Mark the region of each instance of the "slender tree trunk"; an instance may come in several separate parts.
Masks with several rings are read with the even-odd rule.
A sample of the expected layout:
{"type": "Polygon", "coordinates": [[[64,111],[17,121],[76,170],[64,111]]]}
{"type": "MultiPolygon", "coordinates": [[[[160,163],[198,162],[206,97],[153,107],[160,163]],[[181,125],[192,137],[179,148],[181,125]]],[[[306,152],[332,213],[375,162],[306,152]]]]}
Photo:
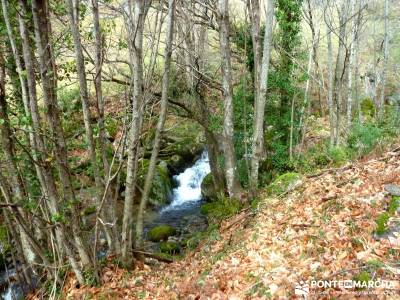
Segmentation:
{"type": "Polygon", "coordinates": [[[218,0],[218,12],[220,53],[222,61],[221,72],[222,70],[222,80],[224,103],[223,134],[223,144],[224,154],[225,174],[228,192],[228,193],[231,198],[239,199],[241,189],[240,184],[237,178],[236,161],[236,155],[234,145],[234,125],[233,120],[234,116],[233,111],[233,97],[232,78],[231,55],[231,51],[229,41],[229,23],[228,0],[218,0]]]}
{"type": "Polygon", "coordinates": [[[352,19],[351,24],[352,32],[351,37],[351,41],[349,57],[348,72],[348,76],[347,99],[347,132],[349,132],[351,128],[352,122],[353,95],[353,72],[354,58],[355,40],[357,27],[354,19],[355,7],[355,0],[350,0],[351,12],[352,19]]]}
{"type": "Polygon", "coordinates": [[[134,18],[130,16],[128,28],[130,36],[130,42],[131,62],[133,70],[133,86],[132,109],[132,119],[131,121],[129,145],[127,150],[128,154],[127,171],[125,196],[124,211],[122,229],[122,237],[121,246],[122,258],[125,264],[129,264],[131,261],[130,252],[132,248],[133,208],[137,178],[137,167],[140,129],[141,125],[141,118],[140,113],[143,103],[143,39],[144,23],[146,12],[145,5],[145,1],[141,0],[136,0],[134,6],[134,18]]]}
{"type": "Polygon", "coordinates": [[[138,213],[136,227],[136,244],[139,248],[143,248],[143,216],[149,196],[156,168],[157,159],[160,148],[161,137],[167,113],[168,101],[168,94],[170,75],[170,66],[171,62],[172,48],[174,25],[175,4],[175,0],[169,0],[168,9],[166,41],[166,46],[164,56],[165,58],[162,85],[161,108],[155,134],[153,147],[144,187],[138,213]]]}
{"type": "MultiPolygon", "coordinates": [[[[75,196],[73,191],[68,168],[66,146],[61,125],[56,96],[56,71],[50,41],[50,31],[51,27],[48,12],[48,4],[46,0],[32,0],[32,10],[34,23],[36,47],[38,48],[40,73],[43,89],[44,102],[46,107],[46,115],[51,131],[53,140],[55,141],[55,148],[54,152],[59,169],[61,183],[65,199],[71,200],[75,202],[75,196]]],[[[81,260],[84,265],[90,265],[91,263],[87,250],[80,236],[79,229],[79,221],[80,215],[74,204],[72,213],[73,217],[71,222],[75,244],[79,253],[81,260]]],[[[66,238],[65,231],[62,225],[57,227],[56,232],[58,240],[64,248],[73,269],[77,277],[78,281],[83,285],[84,279],[81,268],[75,258],[73,251],[66,238]]],[[[54,190],[49,193],[50,203],[50,212],[54,215],[59,215],[58,199],[54,197],[58,194],[54,190]]]]}
{"type": "MultiPolygon", "coordinates": [[[[107,157],[107,149],[108,143],[106,135],[104,116],[104,101],[102,87],[102,76],[103,54],[103,37],[101,31],[99,13],[98,0],[92,0],[93,25],[95,36],[95,68],[96,72],[94,80],[96,95],[98,116],[99,138],[98,142],[101,154],[105,177],[104,176],[105,181],[110,169],[109,161],[107,157]]],[[[121,247],[119,239],[119,234],[117,226],[117,214],[115,208],[114,200],[111,191],[106,195],[105,216],[111,224],[113,224],[108,235],[111,238],[108,242],[111,253],[114,250],[117,255],[121,252],[121,247]]]]}
{"type": "Polygon", "coordinates": [[[335,143],[335,127],[336,129],[335,120],[335,116],[333,100],[333,57],[332,40],[332,35],[330,26],[332,25],[327,23],[327,34],[328,56],[327,60],[328,68],[328,107],[329,111],[330,129],[330,144],[332,147],[335,143]]]}
{"type": "MultiPolygon", "coordinates": [[[[80,95],[82,106],[86,136],[89,147],[89,153],[94,176],[95,183],[97,191],[96,194],[97,205],[100,205],[104,189],[104,187],[100,175],[96,154],[96,146],[93,134],[93,130],[91,122],[91,117],[89,95],[86,78],[85,62],[84,59],[80,34],[79,29],[79,0],[66,0],[69,14],[70,26],[74,42],[75,56],[78,77],[79,79],[80,95]]],[[[104,230],[109,247],[112,253],[114,245],[113,234],[108,226],[104,226],[104,230]]],[[[102,211],[101,216],[104,220],[105,218],[104,211],[102,211]]]]}
{"type": "Polygon", "coordinates": [[[380,98],[378,104],[378,110],[377,117],[379,121],[381,121],[384,115],[384,110],[385,90],[386,76],[387,70],[389,51],[389,43],[388,45],[389,38],[389,34],[388,21],[389,9],[388,0],[385,0],[384,5],[385,9],[384,10],[384,49],[383,68],[381,76],[381,91],[380,98]]]}
{"type": "Polygon", "coordinates": [[[263,49],[262,62],[260,68],[259,87],[256,101],[255,102],[255,112],[256,112],[254,124],[251,166],[251,173],[250,184],[252,192],[254,195],[258,186],[259,163],[262,156],[264,145],[264,119],[268,80],[268,76],[270,56],[272,36],[272,31],[274,15],[275,0],[268,0],[266,3],[266,12],[265,31],[263,49]]]}
{"type": "Polygon", "coordinates": [[[262,55],[261,39],[260,20],[260,0],[247,0],[247,4],[250,16],[251,26],[251,35],[253,47],[254,63],[254,71],[253,75],[254,81],[255,98],[256,100],[259,87],[259,69],[261,65],[262,55]]]}

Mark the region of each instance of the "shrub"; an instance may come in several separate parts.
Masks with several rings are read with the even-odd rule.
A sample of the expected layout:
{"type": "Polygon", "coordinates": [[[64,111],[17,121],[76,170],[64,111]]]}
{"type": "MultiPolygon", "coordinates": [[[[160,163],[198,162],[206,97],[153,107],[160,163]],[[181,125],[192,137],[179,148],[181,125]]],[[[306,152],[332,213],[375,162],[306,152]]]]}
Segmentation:
{"type": "Polygon", "coordinates": [[[377,225],[376,230],[376,234],[378,235],[382,235],[387,232],[388,228],[387,227],[387,223],[389,219],[389,215],[386,211],[385,213],[380,214],[376,220],[377,221],[375,221],[377,225]]]}
{"type": "Polygon", "coordinates": [[[334,165],[338,166],[342,164],[347,161],[349,157],[348,156],[346,149],[346,148],[339,146],[335,146],[337,147],[333,147],[329,148],[328,153],[328,155],[331,161],[334,165]]]}
{"type": "Polygon", "coordinates": [[[160,245],[160,250],[162,253],[166,253],[171,255],[178,254],[180,251],[180,246],[175,242],[161,242],[160,245]]]}
{"type": "Polygon", "coordinates": [[[376,145],[379,142],[380,138],[383,134],[383,130],[376,125],[372,123],[368,123],[364,124],[355,124],[352,128],[347,140],[348,146],[350,151],[357,156],[366,154],[370,152],[376,145]]]}
{"type": "Polygon", "coordinates": [[[277,177],[268,187],[267,190],[269,194],[279,195],[287,191],[294,184],[298,181],[301,180],[301,175],[297,173],[289,172],[291,173],[286,173],[277,177]]]}
{"type": "Polygon", "coordinates": [[[375,114],[375,106],[373,100],[369,98],[366,98],[362,100],[360,104],[361,110],[362,115],[364,116],[373,117],[375,114]]]}

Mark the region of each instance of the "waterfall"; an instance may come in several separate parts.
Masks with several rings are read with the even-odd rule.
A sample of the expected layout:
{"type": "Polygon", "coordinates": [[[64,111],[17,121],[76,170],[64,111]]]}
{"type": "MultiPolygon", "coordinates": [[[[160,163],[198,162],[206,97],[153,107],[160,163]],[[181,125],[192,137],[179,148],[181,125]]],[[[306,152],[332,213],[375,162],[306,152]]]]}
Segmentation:
{"type": "Polygon", "coordinates": [[[161,214],[168,211],[180,209],[182,206],[186,206],[197,202],[201,200],[201,185],[202,181],[207,174],[210,173],[210,168],[208,156],[208,152],[204,151],[201,156],[194,164],[194,165],[186,169],[181,173],[173,177],[177,181],[178,185],[172,192],[172,200],[170,204],[162,209],[161,214]]]}

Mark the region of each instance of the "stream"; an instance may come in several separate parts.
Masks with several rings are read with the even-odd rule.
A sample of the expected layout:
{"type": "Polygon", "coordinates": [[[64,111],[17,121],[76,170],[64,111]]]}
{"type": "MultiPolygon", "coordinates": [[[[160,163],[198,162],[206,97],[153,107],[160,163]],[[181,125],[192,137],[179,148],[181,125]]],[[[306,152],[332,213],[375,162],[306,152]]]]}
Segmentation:
{"type": "MultiPolygon", "coordinates": [[[[171,202],[156,212],[149,212],[146,217],[144,230],[146,235],[149,230],[157,225],[166,224],[176,228],[181,238],[192,233],[207,229],[207,219],[201,214],[200,207],[203,202],[201,191],[201,184],[203,179],[210,171],[208,154],[205,150],[199,158],[195,161],[193,165],[187,168],[181,173],[172,177],[176,184],[171,193],[171,202]]],[[[22,287],[16,282],[12,282],[0,295],[0,299],[11,300],[16,300],[23,299],[23,294],[22,287]]],[[[0,272],[0,281],[7,285],[6,281],[15,276],[15,269],[12,268],[7,271],[0,272]]],[[[158,250],[158,244],[149,242],[148,250],[158,250]]]]}
{"type": "Polygon", "coordinates": [[[145,234],[152,228],[158,225],[166,224],[176,228],[181,235],[206,229],[207,225],[207,221],[200,211],[200,207],[203,202],[201,191],[201,184],[204,178],[210,171],[208,154],[205,150],[201,155],[200,158],[195,161],[193,165],[187,168],[181,173],[174,176],[173,179],[176,183],[176,187],[172,190],[171,201],[170,203],[159,210],[157,214],[145,222],[145,234]]]}

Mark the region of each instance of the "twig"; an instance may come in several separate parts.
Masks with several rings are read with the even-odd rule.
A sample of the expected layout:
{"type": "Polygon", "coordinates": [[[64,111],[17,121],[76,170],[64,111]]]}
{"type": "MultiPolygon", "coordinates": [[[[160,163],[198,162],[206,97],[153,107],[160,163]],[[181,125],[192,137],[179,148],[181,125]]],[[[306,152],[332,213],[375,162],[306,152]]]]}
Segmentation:
{"type": "Polygon", "coordinates": [[[160,261],[168,263],[172,263],[173,261],[174,260],[164,257],[160,256],[154,253],[146,252],[138,250],[132,250],[133,253],[144,255],[144,256],[156,259],[160,261]]]}

